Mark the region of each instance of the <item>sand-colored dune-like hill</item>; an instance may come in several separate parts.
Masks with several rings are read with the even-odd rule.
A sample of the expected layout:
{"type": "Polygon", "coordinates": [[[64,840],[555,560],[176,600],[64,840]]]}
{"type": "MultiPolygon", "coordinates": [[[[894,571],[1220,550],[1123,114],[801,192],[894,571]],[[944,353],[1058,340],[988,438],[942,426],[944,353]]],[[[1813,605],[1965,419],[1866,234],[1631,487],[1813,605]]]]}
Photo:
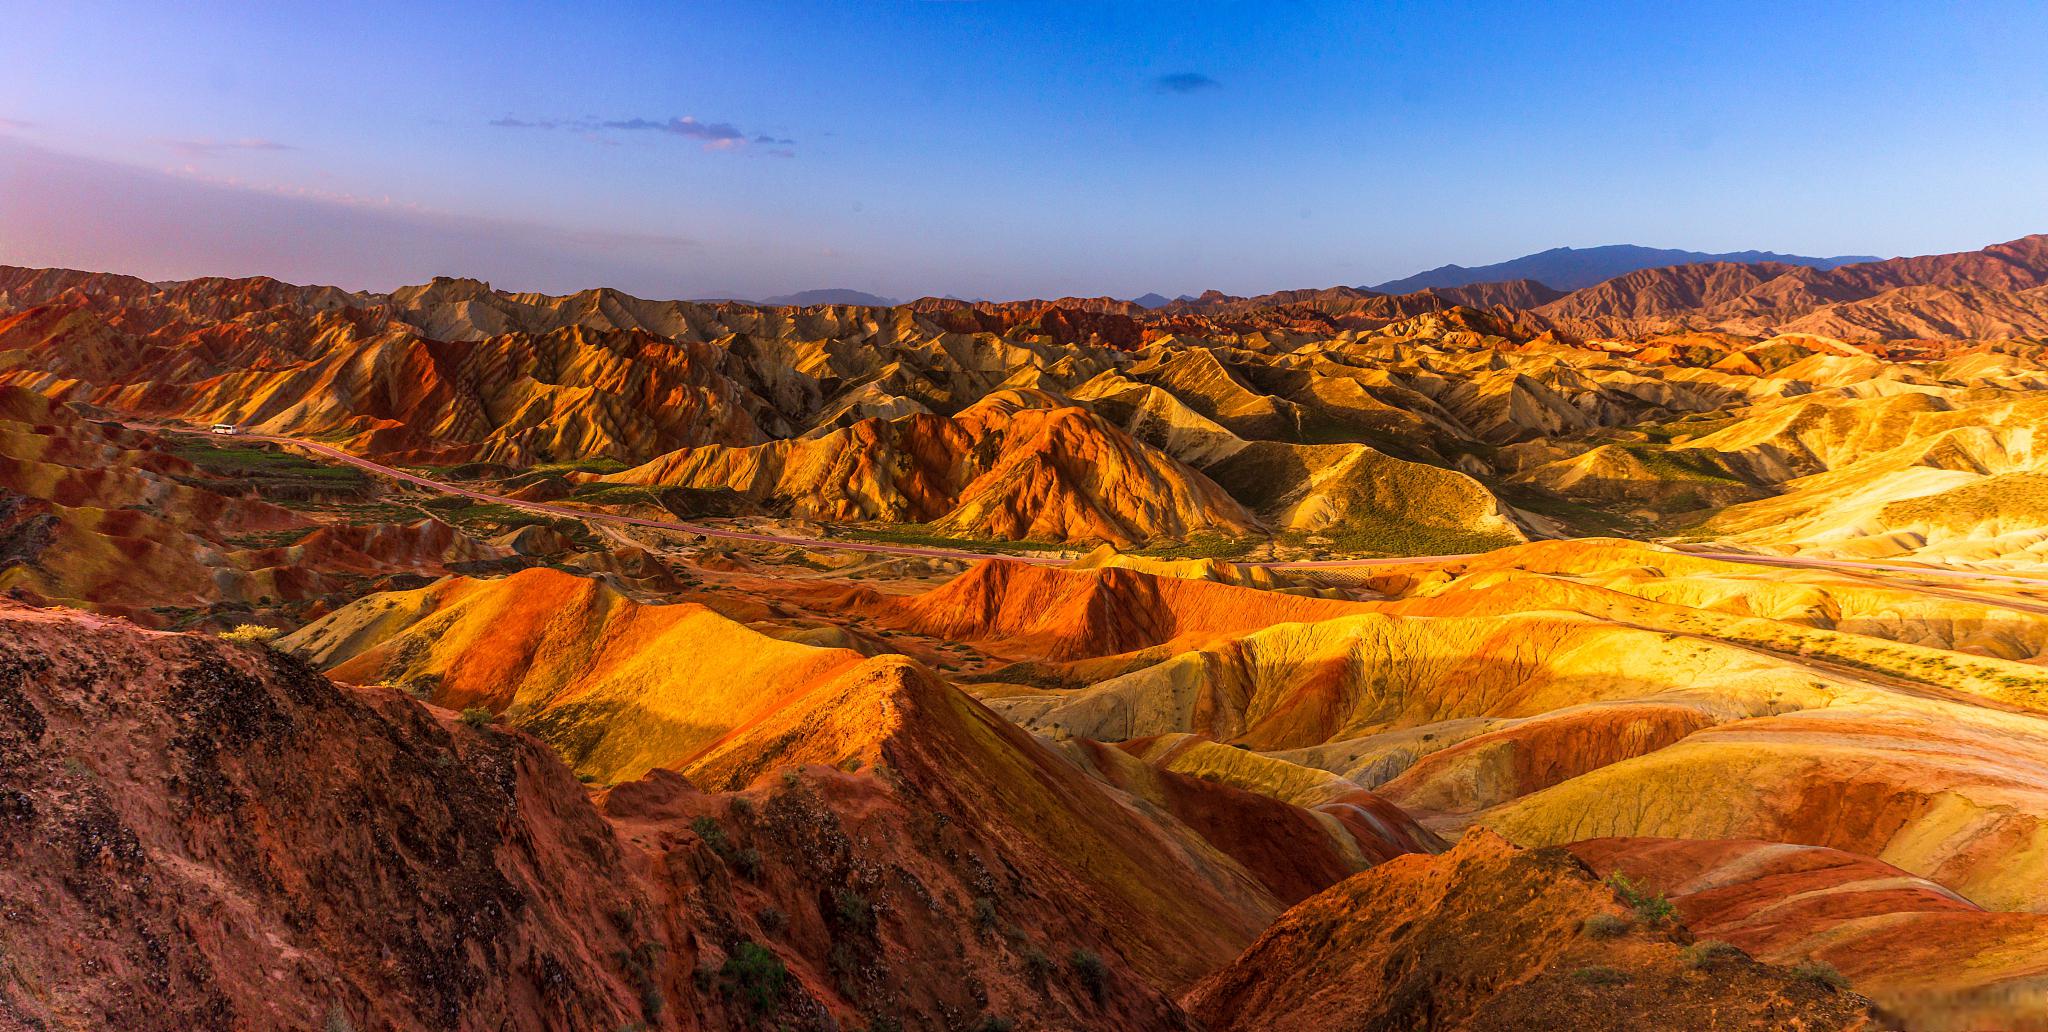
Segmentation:
{"type": "Polygon", "coordinates": [[[741,449],[699,448],[667,455],[641,467],[604,478],[604,482],[729,489],[769,507],[821,520],[926,524],[936,532],[1022,541],[1104,541],[1126,545],[1181,538],[1198,531],[1235,536],[1257,530],[1257,520],[1201,473],[1119,433],[1082,409],[1050,406],[1046,397],[1014,393],[989,396],[951,419],[919,414],[890,421],[868,420],[823,436],[741,449]]]}

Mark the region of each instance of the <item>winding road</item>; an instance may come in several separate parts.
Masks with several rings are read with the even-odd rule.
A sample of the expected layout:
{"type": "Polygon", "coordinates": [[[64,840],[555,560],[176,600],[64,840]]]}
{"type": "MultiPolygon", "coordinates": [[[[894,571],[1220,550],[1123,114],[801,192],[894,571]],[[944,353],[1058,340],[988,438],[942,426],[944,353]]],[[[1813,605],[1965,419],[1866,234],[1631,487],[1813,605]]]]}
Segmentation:
{"type": "MultiPolygon", "coordinates": [[[[680,521],[657,520],[496,495],[436,480],[376,462],[319,442],[283,436],[243,432],[233,438],[293,446],[374,474],[433,491],[560,517],[690,534],[714,539],[907,557],[967,561],[998,559],[1041,565],[1065,565],[1073,560],[1066,558],[748,532],[680,521]]],[[[2002,582],[2048,588],[2048,574],[2034,576],[2002,572],[1840,560],[1800,556],[1775,556],[1726,551],[1685,549],[1684,555],[1773,567],[1819,569],[1863,575],[1899,574],[1925,578],[2002,582]]],[[[1478,552],[1437,555],[1321,560],[1239,562],[1235,565],[1285,570],[1334,569],[1447,562],[1473,558],[1478,552]]],[[[136,429],[206,435],[207,431],[160,424],[133,423],[136,429]]],[[[1996,604],[2048,613],[2048,608],[2000,598],[1996,604]]]]}

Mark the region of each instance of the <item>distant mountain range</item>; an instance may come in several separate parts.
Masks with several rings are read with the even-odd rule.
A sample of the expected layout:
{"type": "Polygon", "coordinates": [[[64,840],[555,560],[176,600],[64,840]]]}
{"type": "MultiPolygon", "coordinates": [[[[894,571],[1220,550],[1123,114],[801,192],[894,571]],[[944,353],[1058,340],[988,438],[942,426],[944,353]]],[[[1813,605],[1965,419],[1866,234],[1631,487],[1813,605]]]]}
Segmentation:
{"type": "Polygon", "coordinates": [[[891,307],[901,303],[895,299],[847,288],[824,288],[768,297],[759,300],[762,304],[778,306],[850,305],[880,307],[891,307]]]}
{"type": "Polygon", "coordinates": [[[1853,255],[1822,258],[1753,250],[1720,254],[1619,244],[1585,248],[1560,247],[1494,264],[1470,268],[1452,264],[1370,287],[1374,291],[1390,294],[1404,294],[1432,288],[1440,289],[1517,280],[1533,280],[1560,291],[1578,290],[1641,269],[1720,262],[1745,264],[1774,263],[1828,270],[1844,265],[1880,260],[1876,256],[1853,255]]]}

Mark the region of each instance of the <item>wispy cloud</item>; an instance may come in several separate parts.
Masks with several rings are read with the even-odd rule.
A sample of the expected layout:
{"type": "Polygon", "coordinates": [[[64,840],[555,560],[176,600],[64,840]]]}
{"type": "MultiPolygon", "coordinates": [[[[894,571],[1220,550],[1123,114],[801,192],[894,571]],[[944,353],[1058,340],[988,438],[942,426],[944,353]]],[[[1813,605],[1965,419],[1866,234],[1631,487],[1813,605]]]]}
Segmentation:
{"type": "Polygon", "coordinates": [[[28,129],[34,127],[35,123],[29,121],[4,117],[0,117],[0,131],[28,129]]]}
{"type": "Polygon", "coordinates": [[[1156,88],[1164,92],[1187,94],[1221,87],[1220,83],[1207,75],[1196,72],[1180,72],[1157,77],[1154,81],[1156,88]]]}
{"type": "Polygon", "coordinates": [[[612,142],[605,134],[618,132],[631,133],[646,132],[697,140],[704,150],[734,152],[754,146],[766,147],[771,156],[793,157],[795,140],[758,133],[749,133],[730,122],[706,122],[692,116],[681,116],[664,119],[633,118],[617,119],[580,118],[574,119],[530,119],[509,116],[489,121],[489,125],[500,128],[571,131],[600,144],[612,142]]]}
{"type": "Polygon", "coordinates": [[[168,139],[158,142],[180,153],[192,156],[212,155],[236,151],[277,152],[298,150],[295,146],[264,138],[253,137],[228,140],[221,140],[210,138],[168,139]]]}

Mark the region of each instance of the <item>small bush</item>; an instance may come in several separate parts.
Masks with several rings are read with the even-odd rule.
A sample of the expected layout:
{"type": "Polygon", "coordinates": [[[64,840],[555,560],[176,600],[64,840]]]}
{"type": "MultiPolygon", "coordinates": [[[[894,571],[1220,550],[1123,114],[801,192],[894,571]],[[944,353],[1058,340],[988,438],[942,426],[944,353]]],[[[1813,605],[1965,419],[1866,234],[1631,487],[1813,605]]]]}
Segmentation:
{"type": "Polygon", "coordinates": [[[222,632],[218,635],[222,640],[236,645],[267,647],[283,634],[280,629],[256,624],[241,624],[227,631],[222,632]]]}
{"type": "Polygon", "coordinates": [[[1795,979],[1834,991],[1848,990],[1850,984],[1847,978],[1837,969],[1830,964],[1810,958],[1791,968],[1791,974],[1795,979]]]}
{"type": "Polygon", "coordinates": [[[1581,928],[1591,937],[1599,939],[1608,939],[1617,938],[1628,933],[1634,924],[1626,918],[1611,914],[1599,914],[1585,920],[1581,928]]]}
{"type": "Polygon", "coordinates": [[[1681,952],[1682,957],[1687,964],[1695,969],[1706,968],[1717,962],[1748,958],[1747,952],[1727,942],[1716,940],[1702,940],[1684,948],[1681,952]]]}
{"type": "Polygon", "coordinates": [[[461,722],[470,728],[479,729],[486,727],[495,721],[495,716],[489,709],[479,706],[472,706],[462,710],[460,716],[461,722]]]}
{"type": "Polygon", "coordinates": [[[762,858],[758,850],[751,848],[741,848],[734,844],[714,818],[707,815],[695,818],[691,825],[692,829],[723,862],[748,880],[757,880],[762,871],[762,858]]]}
{"type": "Polygon", "coordinates": [[[1054,970],[1054,963],[1044,952],[1034,945],[1027,945],[1024,950],[1022,956],[1026,972],[1034,982],[1042,984],[1051,976],[1054,970]]]}
{"type": "Polygon", "coordinates": [[[858,934],[873,934],[876,924],[874,907],[867,897],[855,890],[842,888],[834,891],[835,912],[841,925],[858,934]]]}
{"type": "Polygon", "coordinates": [[[787,924],[787,919],[783,912],[774,906],[770,905],[761,908],[756,914],[757,923],[765,934],[778,934],[787,924]]]}
{"type": "Polygon", "coordinates": [[[996,929],[999,920],[994,899],[987,896],[978,896],[974,898],[974,920],[977,933],[985,937],[996,929]]]}
{"type": "Polygon", "coordinates": [[[618,956],[639,993],[643,1017],[651,1021],[659,1016],[665,1006],[666,1001],[656,976],[657,959],[667,950],[663,944],[655,942],[646,942],[618,956]]]}
{"type": "Polygon", "coordinates": [[[1647,888],[1640,886],[1620,873],[1616,872],[1609,875],[1606,881],[1634,910],[1638,919],[1648,925],[1654,926],[1670,922],[1677,916],[1676,909],[1663,894],[1652,894],[1647,888]]]}
{"type": "Polygon", "coordinates": [[[755,807],[751,800],[744,797],[734,797],[729,804],[731,814],[737,820],[743,823],[751,821],[755,814],[755,807]]]}
{"type": "Polygon", "coordinates": [[[721,976],[730,990],[755,1014],[767,1013],[779,1008],[787,988],[788,972],[779,958],[771,951],[756,943],[749,941],[740,944],[727,959],[721,970],[721,976]]]}
{"type": "Polygon", "coordinates": [[[726,858],[734,870],[749,881],[758,881],[762,873],[763,861],[759,851],[751,847],[746,847],[735,850],[726,858]]]}
{"type": "Polygon", "coordinates": [[[722,829],[711,816],[698,816],[691,822],[691,829],[715,852],[722,854],[730,847],[722,829]]]}
{"type": "Polygon", "coordinates": [[[1070,954],[1069,963],[1077,978],[1099,1004],[1106,994],[1108,979],[1107,967],[1098,955],[1086,949],[1076,949],[1070,954]]]}
{"type": "Polygon", "coordinates": [[[1627,973],[1615,968],[1603,966],[1593,966],[1578,969],[1572,973],[1572,979],[1585,985],[1606,986],[1621,985],[1631,980],[1627,973]]]}
{"type": "Polygon", "coordinates": [[[355,1028],[343,1009],[338,1003],[330,1007],[325,1017],[324,1026],[325,1032],[356,1032],[355,1028]]]}

